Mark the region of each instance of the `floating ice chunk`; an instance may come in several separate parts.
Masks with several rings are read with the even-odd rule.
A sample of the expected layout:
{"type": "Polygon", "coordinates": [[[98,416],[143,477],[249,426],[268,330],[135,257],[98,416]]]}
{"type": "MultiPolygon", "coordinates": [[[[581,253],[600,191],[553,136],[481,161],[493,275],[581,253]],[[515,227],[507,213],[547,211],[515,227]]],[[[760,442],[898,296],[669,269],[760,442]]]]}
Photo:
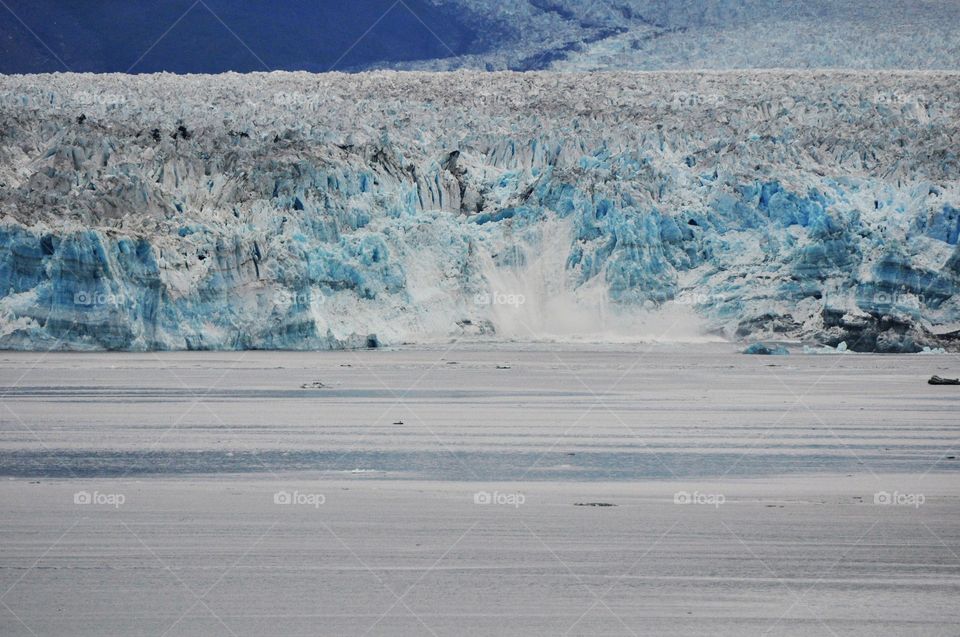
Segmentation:
{"type": "Polygon", "coordinates": [[[808,346],[804,346],[803,351],[804,354],[843,354],[848,352],[848,347],[845,341],[842,342],[835,348],[826,345],[816,348],[808,346]]]}
{"type": "Polygon", "coordinates": [[[769,345],[762,343],[754,343],[746,348],[743,352],[744,354],[755,355],[789,355],[789,350],[782,346],[773,345],[769,345]]]}

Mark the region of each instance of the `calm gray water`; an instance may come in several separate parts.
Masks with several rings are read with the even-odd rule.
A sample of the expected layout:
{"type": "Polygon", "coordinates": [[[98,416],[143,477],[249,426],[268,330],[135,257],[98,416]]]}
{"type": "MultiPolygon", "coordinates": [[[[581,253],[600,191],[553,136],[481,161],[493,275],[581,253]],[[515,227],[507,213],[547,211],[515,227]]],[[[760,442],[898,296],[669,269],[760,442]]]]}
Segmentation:
{"type": "Polygon", "coordinates": [[[929,375],[960,372],[960,359],[952,356],[874,356],[870,355],[763,357],[741,356],[725,346],[631,346],[624,348],[478,349],[460,345],[453,349],[317,353],[155,354],[7,354],[0,362],[0,397],[4,405],[0,443],[0,475],[23,477],[116,477],[150,475],[296,473],[335,475],[350,472],[400,479],[457,480],[626,480],[871,472],[954,472],[960,467],[950,452],[960,439],[957,417],[960,389],[926,385],[929,375]]]}

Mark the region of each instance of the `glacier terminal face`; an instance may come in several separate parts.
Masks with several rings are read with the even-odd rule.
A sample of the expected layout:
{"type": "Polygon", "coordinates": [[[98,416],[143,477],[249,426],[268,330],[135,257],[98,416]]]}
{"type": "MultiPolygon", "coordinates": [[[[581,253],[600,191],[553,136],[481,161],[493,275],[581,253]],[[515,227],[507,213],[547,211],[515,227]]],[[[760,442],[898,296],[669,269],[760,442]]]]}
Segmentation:
{"type": "Polygon", "coordinates": [[[65,74],[0,78],[0,347],[20,349],[304,349],[376,346],[457,338],[702,338],[707,335],[735,340],[798,340],[879,352],[919,351],[923,346],[957,348],[960,280],[960,75],[946,72],[810,72],[690,73],[418,73],[99,76],[65,74]]]}

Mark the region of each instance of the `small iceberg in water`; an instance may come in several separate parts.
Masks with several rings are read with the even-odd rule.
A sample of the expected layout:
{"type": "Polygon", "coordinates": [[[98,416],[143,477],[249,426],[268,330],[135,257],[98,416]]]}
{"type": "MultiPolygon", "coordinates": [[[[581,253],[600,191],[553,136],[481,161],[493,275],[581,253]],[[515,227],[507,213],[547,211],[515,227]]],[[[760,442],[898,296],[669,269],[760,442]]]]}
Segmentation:
{"type": "Polygon", "coordinates": [[[764,343],[754,343],[746,348],[743,352],[744,354],[753,355],[789,355],[789,350],[783,346],[773,345],[768,345],[764,343]]]}

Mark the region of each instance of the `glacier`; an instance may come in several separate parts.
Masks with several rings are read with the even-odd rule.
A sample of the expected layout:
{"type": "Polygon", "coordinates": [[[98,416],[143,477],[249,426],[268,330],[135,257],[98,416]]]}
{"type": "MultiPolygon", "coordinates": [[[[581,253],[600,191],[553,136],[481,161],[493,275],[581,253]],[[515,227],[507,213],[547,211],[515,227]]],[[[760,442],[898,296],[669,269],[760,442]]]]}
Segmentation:
{"type": "Polygon", "coordinates": [[[56,74],[0,77],[0,348],[31,350],[332,349],[472,339],[715,339],[801,343],[879,352],[915,352],[927,347],[957,350],[960,325],[960,157],[960,75],[950,72],[783,71],[560,73],[432,73],[380,71],[353,75],[286,73],[205,76],[56,74]]]}

